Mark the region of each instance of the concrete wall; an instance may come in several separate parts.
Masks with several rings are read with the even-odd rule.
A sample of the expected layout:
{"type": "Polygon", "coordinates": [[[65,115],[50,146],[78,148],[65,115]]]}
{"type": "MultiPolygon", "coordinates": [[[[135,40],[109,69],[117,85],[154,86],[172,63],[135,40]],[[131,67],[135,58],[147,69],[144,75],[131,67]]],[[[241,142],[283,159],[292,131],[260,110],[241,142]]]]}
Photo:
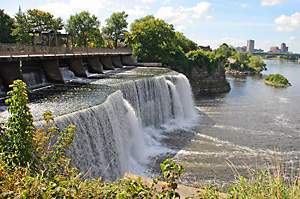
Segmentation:
{"type": "Polygon", "coordinates": [[[79,58],[74,58],[70,60],[70,69],[76,76],[81,77],[87,77],[87,76],[84,65],[83,66],[83,61],[81,57],[77,57],[79,58]]]}
{"type": "Polygon", "coordinates": [[[118,68],[123,68],[123,65],[121,60],[121,56],[119,55],[115,55],[111,56],[111,59],[114,66],[118,68]]]}
{"type": "Polygon", "coordinates": [[[136,66],[137,64],[137,60],[131,55],[121,55],[121,61],[123,66],[136,66]]]}
{"type": "Polygon", "coordinates": [[[51,82],[58,83],[64,83],[64,80],[60,70],[59,69],[59,60],[57,59],[49,59],[51,60],[47,60],[43,61],[43,67],[46,74],[47,79],[51,82]]]}
{"type": "Polygon", "coordinates": [[[109,55],[105,55],[107,56],[100,56],[100,60],[103,65],[104,69],[110,70],[114,69],[113,62],[112,64],[111,56],[109,55]]]}
{"type": "Polygon", "coordinates": [[[103,66],[101,62],[100,61],[100,57],[98,56],[92,56],[94,57],[89,57],[88,59],[88,63],[90,67],[89,70],[93,73],[103,73],[103,66]]]}
{"type": "Polygon", "coordinates": [[[9,89],[9,85],[13,83],[14,80],[18,79],[22,79],[22,76],[20,70],[20,66],[19,61],[15,61],[11,62],[0,62],[0,78],[2,79],[3,83],[4,86],[7,91],[9,89]]]}

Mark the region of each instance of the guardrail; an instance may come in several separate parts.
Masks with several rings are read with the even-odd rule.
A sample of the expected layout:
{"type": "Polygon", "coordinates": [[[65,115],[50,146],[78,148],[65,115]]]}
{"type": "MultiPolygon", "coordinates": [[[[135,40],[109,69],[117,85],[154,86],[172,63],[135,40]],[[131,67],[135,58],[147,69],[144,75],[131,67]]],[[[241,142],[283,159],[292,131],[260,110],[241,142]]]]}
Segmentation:
{"type": "Polygon", "coordinates": [[[130,54],[132,49],[125,47],[113,49],[111,48],[91,48],[75,47],[71,48],[65,47],[58,47],[38,46],[34,46],[18,44],[1,44],[0,42],[0,56],[4,56],[23,55],[33,55],[37,54],[40,55],[55,54],[53,55],[60,54],[80,54],[85,53],[89,54],[90,53],[109,54],[126,53],[130,54]]]}

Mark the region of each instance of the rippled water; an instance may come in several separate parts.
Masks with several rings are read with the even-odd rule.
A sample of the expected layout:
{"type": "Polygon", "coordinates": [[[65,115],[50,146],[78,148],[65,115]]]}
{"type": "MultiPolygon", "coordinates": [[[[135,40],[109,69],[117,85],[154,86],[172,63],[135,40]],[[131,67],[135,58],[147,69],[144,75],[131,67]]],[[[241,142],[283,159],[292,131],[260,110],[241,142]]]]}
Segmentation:
{"type": "Polygon", "coordinates": [[[196,129],[184,132],[174,132],[167,137],[165,142],[169,147],[175,151],[175,158],[185,166],[186,172],[183,181],[196,184],[201,183],[214,182],[222,184],[232,181],[237,173],[247,175],[252,168],[271,168],[277,162],[281,162],[285,163],[287,174],[294,175],[299,164],[300,150],[300,65],[292,62],[272,60],[266,60],[268,70],[263,74],[274,73],[280,73],[286,76],[290,81],[293,86],[286,89],[280,89],[271,87],[265,85],[261,77],[234,78],[228,77],[232,89],[230,93],[216,96],[205,97],[201,96],[196,97],[195,101],[196,107],[200,110],[201,118],[200,124],[196,129]]]}

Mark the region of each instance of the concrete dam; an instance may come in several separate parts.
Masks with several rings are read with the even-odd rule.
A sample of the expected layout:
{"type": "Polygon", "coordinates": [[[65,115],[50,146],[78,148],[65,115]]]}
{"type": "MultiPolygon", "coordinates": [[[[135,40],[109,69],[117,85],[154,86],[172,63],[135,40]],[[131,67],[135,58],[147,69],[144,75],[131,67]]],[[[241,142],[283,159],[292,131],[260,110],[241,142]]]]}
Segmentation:
{"type": "Polygon", "coordinates": [[[72,72],[75,76],[87,78],[91,74],[103,74],[105,70],[112,70],[116,68],[121,68],[124,66],[131,66],[136,65],[136,61],[133,59],[131,50],[127,48],[111,49],[103,48],[101,49],[88,49],[76,51],[77,50],[54,53],[42,52],[0,52],[0,94],[5,93],[12,82],[17,79],[21,79],[27,83],[30,88],[40,87],[48,83],[65,83],[66,79],[62,78],[64,77],[62,73],[66,70],[72,72]]]}
{"type": "MultiPolygon", "coordinates": [[[[105,180],[115,180],[119,178],[126,172],[130,172],[141,175],[147,175],[149,163],[156,157],[164,153],[168,153],[168,149],[161,144],[160,140],[164,137],[163,132],[184,128],[189,128],[198,122],[198,115],[194,107],[193,97],[189,81],[184,75],[166,68],[152,67],[131,67],[137,64],[128,52],[115,55],[99,55],[83,57],[64,57],[57,59],[46,59],[42,68],[46,81],[63,83],[66,79],[75,78],[79,74],[84,84],[68,85],[59,84],[54,87],[45,88],[41,95],[31,102],[29,106],[33,114],[36,125],[42,125],[42,116],[45,111],[53,112],[57,126],[61,129],[71,124],[76,125],[75,139],[68,153],[72,159],[72,163],[82,171],[89,178],[100,177],[105,180]],[[122,68],[119,72],[105,77],[88,79],[88,74],[91,70],[93,64],[94,69],[108,69],[109,66],[122,68]],[[61,67],[60,64],[69,61],[68,67],[61,67]],[[82,59],[88,59],[84,65],[82,59]],[[78,74],[77,69],[83,70],[78,74]]],[[[27,65],[26,61],[22,61],[22,69],[20,75],[24,76],[27,65]]],[[[7,112],[1,112],[1,117],[7,117],[7,112]]],[[[7,78],[3,82],[8,83],[7,78]]],[[[37,61],[31,59],[27,61],[37,61]]]]}

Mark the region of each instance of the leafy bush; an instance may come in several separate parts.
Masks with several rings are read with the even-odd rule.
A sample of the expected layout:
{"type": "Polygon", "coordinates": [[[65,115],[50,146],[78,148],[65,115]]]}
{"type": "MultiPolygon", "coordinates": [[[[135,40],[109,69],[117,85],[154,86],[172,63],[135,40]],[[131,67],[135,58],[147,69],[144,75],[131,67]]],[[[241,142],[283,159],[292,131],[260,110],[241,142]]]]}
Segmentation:
{"type": "Polygon", "coordinates": [[[7,123],[6,123],[4,132],[0,136],[0,152],[1,154],[0,159],[5,163],[7,168],[11,169],[17,166],[25,166],[33,164],[33,151],[34,149],[32,144],[33,120],[32,116],[27,105],[28,101],[27,87],[25,83],[20,80],[17,80],[10,86],[11,90],[7,94],[11,97],[5,101],[9,106],[8,111],[10,114],[10,116],[7,123]]]}
{"type": "Polygon", "coordinates": [[[209,74],[210,74],[216,70],[218,66],[219,62],[223,61],[221,57],[217,57],[215,52],[200,50],[194,50],[196,51],[191,51],[188,53],[187,54],[187,58],[188,56],[191,65],[195,67],[206,68],[209,74]]]}
{"type": "Polygon", "coordinates": [[[265,82],[270,85],[281,87],[285,87],[291,85],[288,80],[288,79],[283,76],[284,75],[276,74],[272,74],[268,75],[265,79],[265,82]]]}

